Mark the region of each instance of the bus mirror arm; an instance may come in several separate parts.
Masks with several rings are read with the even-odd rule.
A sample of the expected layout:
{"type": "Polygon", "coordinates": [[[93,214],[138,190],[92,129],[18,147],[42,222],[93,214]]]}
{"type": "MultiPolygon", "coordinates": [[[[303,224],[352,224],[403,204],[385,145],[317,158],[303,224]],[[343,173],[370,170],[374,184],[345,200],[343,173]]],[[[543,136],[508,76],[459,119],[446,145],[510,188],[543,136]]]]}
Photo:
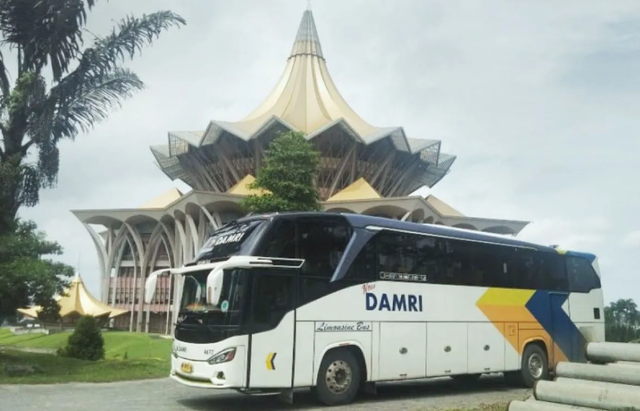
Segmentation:
{"type": "Polygon", "coordinates": [[[244,256],[234,256],[225,261],[217,264],[211,271],[207,277],[206,284],[206,301],[208,305],[218,306],[221,295],[225,269],[240,268],[275,267],[292,269],[299,269],[305,264],[305,259],[293,259],[244,256]]]}

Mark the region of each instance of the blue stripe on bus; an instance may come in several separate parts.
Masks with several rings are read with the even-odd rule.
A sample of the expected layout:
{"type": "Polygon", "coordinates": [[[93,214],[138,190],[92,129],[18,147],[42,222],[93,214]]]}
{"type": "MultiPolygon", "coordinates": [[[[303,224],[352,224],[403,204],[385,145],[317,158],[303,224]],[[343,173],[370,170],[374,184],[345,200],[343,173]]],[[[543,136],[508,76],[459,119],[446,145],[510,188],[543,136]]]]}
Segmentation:
{"type": "Polygon", "coordinates": [[[585,362],[585,340],[583,335],[561,306],[568,300],[568,293],[562,293],[552,292],[541,290],[537,290],[527,303],[526,307],[550,336],[570,361],[581,362],[585,362]]]}

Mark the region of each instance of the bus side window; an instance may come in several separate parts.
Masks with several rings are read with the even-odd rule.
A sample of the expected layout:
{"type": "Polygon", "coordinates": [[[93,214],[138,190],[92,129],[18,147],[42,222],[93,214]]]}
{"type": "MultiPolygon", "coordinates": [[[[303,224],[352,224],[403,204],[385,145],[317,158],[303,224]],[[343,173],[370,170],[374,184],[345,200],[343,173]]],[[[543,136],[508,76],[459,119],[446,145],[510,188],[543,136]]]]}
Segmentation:
{"type": "Polygon", "coordinates": [[[601,282],[590,262],[584,258],[573,256],[566,256],[566,265],[567,269],[569,290],[570,292],[587,293],[594,289],[601,288],[601,282]]]}
{"type": "Polygon", "coordinates": [[[401,273],[414,274],[418,274],[418,258],[417,241],[421,236],[402,233],[388,232],[383,231],[376,236],[377,240],[378,270],[377,276],[379,280],[381,272],[397,274],[401,273]]]}
{"type": "Polygon", "coordinates": [[[542,285],[538,288],[547,289],[555,291],[567,291],[569,287],[566,269],[565,269],[563,256],[551,253],[540,253],[539,258],[543,259],[543,268],[544,272],[542,274],[546,276],[546,282],[543,287],[542,285]]]}
{"type": "Polygon", "coordinates": [[[262,247],[264,251],[258,253],[266,257],[289,258],[296,258],[296,236],[295,223],[290,220],[284,220],[279,222],[277,226],[269,233],[267,235],[266,243],[262,247]]]}
{"type": "Polygon", "coordinates": [[[377,278],[380,274],[380,272],[397,273],[402,269],[403,254],[406,260],[406,254],[412,252],[407,247],[405,235],[401,233],[383,231],[377,235],[377,246],[378,268],[379,272],[377,278]]]}
{"type": "Polygon", "coordinates": [[[507,254],[509,250],[507,247],[489,244],[478,243],[474,245],[473,256],[473,271],[471,277],[471,285],[489,287],[506,288],[510,286],[505,263],[507,254]]]}
{"type": "Polygon", "coordinates": [[[351,231],[350,227],[343,223],[332,221],[327,221],[316,219],[300,220],[298,224],[299,236],[299,258],[305,259],[305,264],[303,265],[301,275],[326,278],[327,282],[333,275],[350,239],[351,231]]]}
{"type": "Polygon", "coordinates": [[[427,275],[427,282],[434,283],[438,283],[444,276],[444,251],[445,247],[444,240],[438,238],[426,236],[416,236],[417,253],[416,258],[416,274],[427,275]]]}
{"type": "Polygon", "coordinates": [[[345,223],[341,221],[312,218],[314,219],[298,219],[298,257],[306,260],[300,272],[299,306],[306,304],[325,296],[346,286],[344,281],[334,283],[330,282],[350,239],[352,229],[345,223]]]}
{"type": "Polygon", "coordinates": [[[378,278],[376,270],[375,237],[369,240],[360,251],[352,264],[349,268],[345,276],[342,280],[351,283],[360,283],[376,281],[378,278]]]}
{"type": "Polygon", "coordinates": [[[470,285],[474,282],[473,275],[473,265],[474,243],[461,240],[446,240],[446,255],[443,256],[444,260],[444,272],[441,274],[439,283],[451,285],[470,285]]]}

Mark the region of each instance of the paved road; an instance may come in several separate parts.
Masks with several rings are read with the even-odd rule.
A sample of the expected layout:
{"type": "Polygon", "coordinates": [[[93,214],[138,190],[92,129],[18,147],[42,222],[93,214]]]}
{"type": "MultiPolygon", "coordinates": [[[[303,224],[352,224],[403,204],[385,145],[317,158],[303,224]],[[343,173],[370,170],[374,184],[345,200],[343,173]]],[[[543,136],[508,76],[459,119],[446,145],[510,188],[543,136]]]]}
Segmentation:
{"type": "MultiPolygon", "coordinates": [[[[13,385],[0,385],[0,411],[40,411],[44,410],[79,411],[229,411],[262,409],[266,411],[287,410],[301,410],[310,411],[322,409],[306,389],[295,394],[293,406],[282,404],[272,397],[251,397],[233,392],[222,392],[187,388],[167,379],[121,383],[42,385],[23,386],[13,385]]],[[[377,397],[360,399],[352,405],[336,409],[378,411],[397,410],[420,411],[450,408],[466,407],[528,397],[529,390],[507,388],[501,378],[485,377],[472,386],[463,387],[447,379],[434,380],[400,384],[388,384],[379,386],[377,397]]]]}

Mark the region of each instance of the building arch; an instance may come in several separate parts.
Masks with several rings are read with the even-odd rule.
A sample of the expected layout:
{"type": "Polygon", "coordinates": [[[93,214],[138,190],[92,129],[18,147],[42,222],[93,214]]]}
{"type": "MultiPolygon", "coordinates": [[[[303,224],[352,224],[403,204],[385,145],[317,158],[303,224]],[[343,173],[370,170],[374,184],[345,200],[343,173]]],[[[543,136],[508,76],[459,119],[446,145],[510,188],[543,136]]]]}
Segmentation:
{"type": "Polygon", "coordinates": [[[419,222],[423,221],[425,216],[425,212],[423,208],[419,208],[412,211],[406,213],[406,218],[404,218],[404,221],[415,222],[419,222]]]}

